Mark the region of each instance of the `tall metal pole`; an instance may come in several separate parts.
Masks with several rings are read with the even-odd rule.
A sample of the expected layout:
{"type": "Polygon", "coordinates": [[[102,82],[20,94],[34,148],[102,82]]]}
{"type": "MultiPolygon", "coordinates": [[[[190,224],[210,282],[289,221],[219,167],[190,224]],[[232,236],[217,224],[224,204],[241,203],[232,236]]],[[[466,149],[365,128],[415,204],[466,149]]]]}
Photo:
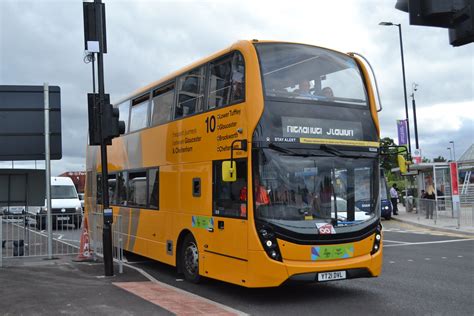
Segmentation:
{"type": "Polygon", "coordinates": [[[44,116],[45,144],[45,160],[46,182],[46,197],[47,219],[48,241],[48,259],[52,259],[52,227],[51,204],[51,183],[50,160],[50,141],[49,118],[49,88],[48,83],[44,83],[44,116]]]}
{"type": "Polygon", "coordinates": [[[103,29],[102,12],[103,6],[101,6],[101,0],[95,0],[98,9],[96,12],[96,24],[100,31],[98,32],[99,38],[99,44],[100,50],[97,54],[98,86],[100,108],[100,118],[101,116],[100,125],[101,150],[102,182],[102,199],[104,216],[103,231],[103,242],[104,268],[105,276],[114,276],[113,268],[112,247],[112,233],[111,224],[105,217],[105,213],[109,211],[108,177],[107,158],[107,146],[102,136],[105,123],[103,120],[103,110],[105,106],[105,92],[104,81],[103,58],[104,39],[103,38],[103,29]]]}
{"type": "Polygon", "coordinates": [[[417,84],[415,83],[413,83],[412,90],[412,95],[411,93],[412,101],[413,111],[414,121],[415,139],[416,145],[416,149],[419,149],[418,134],[417,125],[416,106],[415,98],[414,93],[416,90],[417,84]]]}
{"type": "Polygon", "coordinates": [[[406,116],[407,126],[408,146],[408,150],[411,156],[411,142],[410,133],[409,116],[407,98],[406,84],[405,73],[404,57],[403,48],[403,42],[402,37],[401,24],[393,24],[399,27],[399,32],[400,45],[401,55],[402,68],[403,80],[404,97],[405,105],[406,116]]]}
{"type": "Polygon", "coordinates": [[[452,143],[453,151],[453,157],[454,161],[456,161],[455,148],[454,141],[450,141],[451,145],[452,143]]]}
{"type": "Polygon", "coordinates": [[[449,151],[450,157],[450,161],[453,161],[452,150],[451,152],[451,147],[447,147],[447,148],[449,151]]]}

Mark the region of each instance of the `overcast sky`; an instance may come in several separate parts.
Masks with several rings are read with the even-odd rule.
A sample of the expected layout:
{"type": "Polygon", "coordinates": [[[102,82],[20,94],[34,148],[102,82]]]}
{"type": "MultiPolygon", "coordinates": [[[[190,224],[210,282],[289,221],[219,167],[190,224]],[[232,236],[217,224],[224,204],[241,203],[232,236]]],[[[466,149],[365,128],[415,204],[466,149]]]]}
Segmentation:
{"type": "MultiPolygon", "coordinates": [[[[412,93],[412,83],[416,82],[419,86],[415,94],[417,109],[419,140],[423,155],[431,159],[439,155],[449,158],[449,141],[453,139],[457,158],[473,143],[474,127],[474,44],[454,48],[449,43],[447,29],[415,26],[410,26],[408,14],[394,9],[396,0],[321,1],[154,1],[106,0],[108,54],[104,56],[105,74],[105,90],[116,100],[149,83],[200,58],[204,57],[241,39],[262,39],[301,42],[330,48],[345,52],[353,51],[363,54],[371,63],[376,73],[384,110],[380,113],[382,136],[396,138],[396,120],[405,118],[405,114],[398,28],[394,26],[379,26],[378,22],[385,21],[402,24],[408,96],[412,93]]],[[[61,87],[63,160],[52,162],[52,174],[56,175],[65,171],[83,170],[85,165],[85,149],[87,142],[87,111],[86,94],[92,91],[91,65],[83,63],[84,47],[82,1],[76,0],[47,1],[25,0],[0,0],[0,85],[41,85],[45,82],[61,87]]],[[[31,162],[16,162],[15,167],[34,167],[31,162]]],[[[11,162],[2,162],[0,167],[11,167],[11,162]]],[[[408,99],[412,121],[411,98],[408,99]]],[[[414,148],[414,134],[412,125],[412,144],[414,148]]]]}

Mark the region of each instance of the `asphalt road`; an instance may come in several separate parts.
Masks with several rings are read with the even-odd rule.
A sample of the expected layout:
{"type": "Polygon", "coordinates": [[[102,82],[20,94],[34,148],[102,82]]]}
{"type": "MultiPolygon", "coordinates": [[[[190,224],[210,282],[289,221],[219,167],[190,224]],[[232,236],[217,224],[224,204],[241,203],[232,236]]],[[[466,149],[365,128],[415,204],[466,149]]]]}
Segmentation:
{"type": "Polygon", "coordinates": [[[378,278],[349,280],[315,284],[286,284],[278,288],[262,289],[248,289],[208,279],[197,285],[180,280],[172,267],[140,258],[135,258],[133,265],[143,269],[158,280],[249,314],[260,315],[313,315],[318,314],[349,315],[472,315],[474,310],[474,240],[447,233],[434,232],[392,221],[384,221],[384,263],[382,275],[378,278]]]}

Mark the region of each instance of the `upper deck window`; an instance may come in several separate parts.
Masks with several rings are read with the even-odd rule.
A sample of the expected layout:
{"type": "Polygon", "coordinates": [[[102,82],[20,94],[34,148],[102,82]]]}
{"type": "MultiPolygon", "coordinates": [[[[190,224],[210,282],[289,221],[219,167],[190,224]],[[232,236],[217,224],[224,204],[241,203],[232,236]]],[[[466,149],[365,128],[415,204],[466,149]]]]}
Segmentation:
{"type": "Polygon", "coordinates": [[[355,61],[350,57],[340,53],[316,47],[297,44],[255,44],[259,55],[264,88],[266,97],[299,100],[304,102],[319,101],[350,104],[354,105],[367,106],[367,95],[360,71],[355,61]]]}
{"type": "Polygon", "coordinates": [[[132,132],[141,129],[146,128],[148,123],[148,112],[149,93],[132,101],[131,115],[130,122],[130,132],[132,132]]]}
{"type": "Polygon", "coordinates": [[[203,106],[205,69],[204,67],[200,67],[191,71],[183,76],[179,77],[178,82],[178,101],[176,107],[175,114],[175,118],[178,118],[194,114],[202,111],[203,106]]]}
{"type": "Polygon", "coordinates": [[[245,88],[244,65],[243,57],[239,52],[235,52],[228,55],[221,59],[215,61],[210,64],[209,91],[209,103],[208,105],[209,109],[224,106],[235,103],[242,102],[244,99],[245,88]]]}
{"type": "Polygon", "coordinates": [[[173,107],[174,95],[174,84],[171,84],[164,87],[154,90],[153,94],[152,105],[152,121],[151,125],[158,125],[163,124],[171,120],[171,116],[173,107]]]}

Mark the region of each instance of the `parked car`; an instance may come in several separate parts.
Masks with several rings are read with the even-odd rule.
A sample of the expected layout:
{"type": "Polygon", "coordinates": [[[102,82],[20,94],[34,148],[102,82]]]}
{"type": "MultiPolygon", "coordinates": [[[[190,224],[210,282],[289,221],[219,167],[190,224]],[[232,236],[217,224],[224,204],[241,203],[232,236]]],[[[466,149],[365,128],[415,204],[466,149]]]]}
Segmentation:
{"type": "MultiPolygon", "coordinates": [[[[76,189],[72,180],[68,177],[51,177],[51,206],[52,222],[53,228],[65,224],[72,224],[76,229],[80,227],[82,220],[82,207],[76,189]]],[[[47,214],[46,199],[45,201],[45,206],[38,208],[33,208],[29,209],[30,213],[34,212],[35,214],[36,228],[40,230],[45,230],[47,219],[47,214]]]]}
{"type": "Polygon", "coordinates": [[[0,213],[1,213],[6,216],[18,215],[22,215],[25,214],[25,207],[23,206],[5,206],[0,208],[0,213]]]}

